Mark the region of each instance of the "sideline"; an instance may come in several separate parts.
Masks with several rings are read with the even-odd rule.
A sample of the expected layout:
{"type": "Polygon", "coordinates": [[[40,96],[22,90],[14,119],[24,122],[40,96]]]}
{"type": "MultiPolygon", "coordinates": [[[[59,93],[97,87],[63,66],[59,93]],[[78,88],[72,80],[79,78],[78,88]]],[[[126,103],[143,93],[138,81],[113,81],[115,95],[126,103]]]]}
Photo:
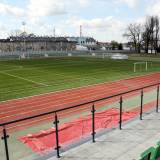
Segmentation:
{"type": "Polygon", "coordinates": [[[46,85],[48,84],[38,82],[25,78],[11,74],[10,74],[6,72],[0,71],[1,74],[8,75],[8,76],[16,78],[29,82],[39,85],[45,86],[48,87],[50,85],[46,85]]]}

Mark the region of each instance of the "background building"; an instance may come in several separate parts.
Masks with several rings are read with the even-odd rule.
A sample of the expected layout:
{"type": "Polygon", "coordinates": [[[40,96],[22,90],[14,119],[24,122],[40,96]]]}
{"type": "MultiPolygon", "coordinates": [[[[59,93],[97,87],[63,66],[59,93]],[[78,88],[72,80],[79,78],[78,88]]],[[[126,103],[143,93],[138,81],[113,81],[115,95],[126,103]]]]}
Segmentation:
{"type": "Polygon", "coordinates": [[[96,50],[100,48],[97,41],[93,38],[91,37],[68,37],[66,38],[70,41],[76,42],[77,45],[80,46],[86,47],[88,50],[96,50]]]}
{"type": "Polygon", "coordinates": [[[12,36],[6,39],[0,39],[0,51],[3,52],[23,51],[44,51],[42,50],[48,51],[52,50],[59,51],[71,51],[76,49],[76,42],[74,41],[69,41],[67,38],[63,37],[55,37],[43,36],[43,37],[32,35],[34,34],[25,35],[27,34],[22,34],[18,36],[12,36]]]}

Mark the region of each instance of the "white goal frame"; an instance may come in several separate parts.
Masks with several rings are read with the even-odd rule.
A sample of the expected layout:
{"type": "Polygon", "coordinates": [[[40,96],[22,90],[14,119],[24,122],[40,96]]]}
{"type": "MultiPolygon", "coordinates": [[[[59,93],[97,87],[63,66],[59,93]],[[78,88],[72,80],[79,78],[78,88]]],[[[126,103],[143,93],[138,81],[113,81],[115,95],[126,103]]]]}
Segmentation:
{"type": "Polygon", "coordinates": [[[144,65],[145,67],[145,71],[148,71],[149,64],[150,64],[152,68],[152,62],[145,61],[147,62],[135,62],[134,65],[134,72],[138,71],[137,70],[136,66],[137,68],[137,65],[144,65]]]}

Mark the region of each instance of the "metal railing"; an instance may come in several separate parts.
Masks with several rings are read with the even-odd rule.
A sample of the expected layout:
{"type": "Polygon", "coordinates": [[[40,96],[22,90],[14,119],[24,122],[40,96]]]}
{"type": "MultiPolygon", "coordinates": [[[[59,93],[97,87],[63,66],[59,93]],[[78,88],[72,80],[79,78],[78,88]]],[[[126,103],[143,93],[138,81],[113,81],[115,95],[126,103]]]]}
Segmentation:
{"type": "Polygon", "coordinates": [[[8,141],[9,135],[7,135],[7,131],[6,126],[12,124],[13,124],[24,121],[41,117],[52,114],[55,114],[55,120],[54,122],[56,134],[56,146],[55,150],[57,151],[57,157],[60,158],[60,152],[59,137],[59,133],[58,126],[59,122],[58,118],[57,113],[76,108],[80,107],[84,105],[89,105],[90,103],[92,107],[91,111],[92,115],[92,141],[93,143],[97,142],[95,140],[96,131],[95,133],[95,114],[96,112],[95,107],[95,103],[101,101],[110,99],[114,97],[120,97],[119,106],[119,128],[121,131],[122,127],[122,118],[123,100],[123,95],[125,95],[132,92],[140,91],[141,95],[140,110],[139,116],[141,121],[143,118],[143,105],[144,89],[152,87],[157,86],[156,106],[156,112],[158,112],[159,108],[159,92],[160,88],[159,87],[160,83],[157,83],[149,85],[143,87],[134,89],[124,92],[118,93],[120,94],[115,94],[113,95],[90,101],[65,108],[51,111],[36,115],[27,117],[20,119],[15,120],[3,123],[0,124],[0,127],[3,127],[3,135],[2,139],[4,142],[6,158],[6,160],[9,160],[9,158],[8,141]]]}

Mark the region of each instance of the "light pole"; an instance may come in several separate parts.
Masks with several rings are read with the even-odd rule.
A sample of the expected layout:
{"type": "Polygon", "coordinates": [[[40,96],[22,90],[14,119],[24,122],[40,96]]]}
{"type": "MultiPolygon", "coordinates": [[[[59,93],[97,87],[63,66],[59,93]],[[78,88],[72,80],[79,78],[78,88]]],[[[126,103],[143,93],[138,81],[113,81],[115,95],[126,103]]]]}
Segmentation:
{"type": "Polygon", "coordinates": [[[56,28],[54,26],[53,31],[53,35],[55,39],[56,36],[56,28]]]}
{"type": "Polygon", "coordinates": [[[23,36],[24,42],[24,49],[23,47],[24,53],[26,51],[26,47],[25,38],[25,30],[26,22],[23,21],[22,23],[24,35],[23,34],[24,38],[23,36]]]}

